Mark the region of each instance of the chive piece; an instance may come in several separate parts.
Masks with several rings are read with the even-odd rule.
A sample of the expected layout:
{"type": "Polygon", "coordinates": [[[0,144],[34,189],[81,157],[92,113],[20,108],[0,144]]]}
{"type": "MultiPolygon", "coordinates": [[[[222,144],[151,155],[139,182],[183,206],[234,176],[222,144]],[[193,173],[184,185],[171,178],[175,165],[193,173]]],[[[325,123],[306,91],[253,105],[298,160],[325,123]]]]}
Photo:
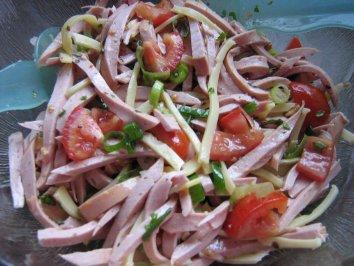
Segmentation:
{"type": "Polygon", "coordinates": [[[272,87],[270,91],[270,97],[275,104],[280,104],[288,102],[288,101],[290,97],[290,91],[288,87],[284,85],[279,85],[272,87]]]}
{"type": "MultiPolygon", "coordinates": [[[[205,193],[202,185],[200,183],[194,186],[189,188],[189,192],[192,200],[193,205],[196,205],[205,200],[205,193]]],[[[188,177],[190,181],[191,180],[198,178],[198,176],[197,174],[193,174],[188,177]]]]}
{"type": "Polygon", "coordinates": [[[280,119],[270,119],[263,122],[262,121],[262,125],[269,125],[273,124],[274,125],[279,126],[283,124],[283,120],[279,118],[280,119]]]}
{"type": "Polygon", "coordinates": [[[257,109],[257,104],[254,100],[253,102],[250,102],[244,105],[243,108],[248,114],[250,114],[254,113],[257,109]]]}
{"type": "Polygon", "coordinates": [[[197,108],[186,106],[182,106],[178,108],[179,112],[185,117],[196,118],[207,118],[209,114],[209,110],[207,109],[197,108]]]}
{"type": "Polygon", "coordinates": [[[156,80],[153,85],[149,96],[149,101],[151,105],[155,108],[157,107],[161,96],[161,94],[164,89],[164,84],[160,81],[156,80]]]}
{"type": "Polygon", "coordinates": [[[209,86],[208,91],[209,94],[213,94],[215,91],[216,90],[212,87],[210,87],[209,86]]]}
{"type": "Polygon", "coordinates": [[[58,115],[58,117],[63,117],[65,115],[66,111],[63,109],[58,115]]]}
{"type": "Polygon", "coordinates": [[[322,152],[322,150],[326,148],[327,146],[325,143],[319,140],[313,142],[313,146],[317,151],[322,152]]]}
{"type": "Polygon", "coordinates": [[[257,13],[261,12],[260,11],[259,7],[257,4],[254,8],[254,12],[257,13]]]}
{"type": "Polygon", "coordinates": [[[226,39],[227,39],[228,35],[227,37],[227,33],[223,32],[221,32],[217,38],[217,41],[222,42],[226,39]]]}
{"type": "Polygon", "coordinates": [[[176,84],[180,84],[184,82],[187,78],[189,74],[189,70],[187,65],[185,63],[181,62],[177,65],[176,69],[171,72],[169,80],[173,83],[176,84]]]}
{"type": "Polygon", "coordinates": [[[282,129],[289,130],[291,129],[288,123],[287,122],[283,122],[282,127],[284,128],[282,129]]]}
{"type": "Polygon", "coordinates": [[[159,217],[156,213],[152,213],[151,216],[151,220],[149,224],[145,225],[145,231],[142,237],[143,240],[145,241],[149,239],[154,230],[156,230],[160,225],[172,211],[170,207],[165,213],[160,216],[159,217]]]}
{"type": "Polygon", "coordinates": [[[49,205],[55,205],[55,201],[53,197],[52,196],[47,194],[44,194],[40,196],[41,203],[49,205]]]}
{"type": "Polygon", "coordinates": [[[325,113],[323,110],[320,110],[316,112],[316,117],[318,117],[318,118],[323,116],[325,113]]]}
{"type": "Polygon", "coordinates": [[[81,97],[80,100],[83,101],[87,100],[87,96],[85,95],[81,97]]]}
{"type": "Polygon", "coordinates": [[[221,194],[225,193],[226,191],[225,181],[223,175],[221,171],[221,166],[220,162],[212,162],[211,165],[212,173],[211,178],[215,188],[215,192],[221,194]]]}

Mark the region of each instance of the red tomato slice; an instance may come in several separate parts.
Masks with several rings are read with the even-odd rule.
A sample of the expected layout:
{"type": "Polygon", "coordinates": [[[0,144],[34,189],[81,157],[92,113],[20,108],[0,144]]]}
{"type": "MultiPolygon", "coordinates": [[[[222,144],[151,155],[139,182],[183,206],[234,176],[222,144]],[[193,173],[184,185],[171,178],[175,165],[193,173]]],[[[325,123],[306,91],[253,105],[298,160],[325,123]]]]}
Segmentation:
{"type": "Polygon", "coordinates": [[[300,39],[296,36],[294,36],[289,42],[285,50],[288,50],[296,48],[301,48],[302,46],[300,39]]]}
{"type": "Polygon", "coordinates": [[[248,133],[250,130],[250,126],[246,118],[245,117],[241,108],[237,108],[220,119],[219,124],[222,130],[229,133],[238,134],[248,133]]]}
{"type": "Polygon", "coordinates": [[[153,6],[145,3],[140,3],[136,6],[135,10],[138,17],[144,19],[148,20],[153,23],[154,27],[158,26],[173,16],[174,16],[174,13],[169,10],[166,5],[162,4],[157,6],[153,6]]]}
{"type": "Polygon", "coordinates": [[[167,33],[163,35],[163,41],[166,46],[166,54],[164,55],[161,54],[159,49],[157,49],[156,44],[150,41],[145,41],[143,44],[143,54],[144,64],[147,70],[154,72],[162,72],[174,70],[181,59],[184,49],[183,41],[181,37],[178,33],[167,33]]]}
{"type": "Polygon", "coordinates": [[[328,119],[330,112],[330,107],[324,92],[317,88],[308,84],[306,84],[295,82],[291,82],[289,86],[291,93],[292,97],[292,101],[301,105],[303,100],[305,104],[305,107],[311,110],[307,116],[304,122],[304,128],[306,128],[310,125],[314,127],[324,124],[328,119]]]}
{"type": "Polygon", "coordinates": [[[287,207],[287,202],[288,198],[280,191],[275,191],[262,198],[258,198],[255,194],[248,195],[241,199],[235,204],[233,210],[228,215],[224,225],[225,232],[231,237],[238,240],[247,240],[265,238],[274,235],[277,231],[279,215],[273,210],[276,209],[278,213],[284,213],[287,207]]]}
{"type": "Polygon", "coordinates": [[[302,156],[297,166],[297,171],[303,176],[312,180],[321,182],[325,180],[327,176],[330,169],[333,157],[333,152],[334,146],[333,142],[327,139],[322,138],[318,137],[308,137],[302,156]],[[321,145],[325,145],[322,148],[321,145]]]}
{"type": "Polygon", "coordinates": [[[92,156],[98,147],[100,147],[103,135],[101,130],[97,124],[91,116],[89,110],[81,107],[77,107],[69,116],[64,126],[62,143],[67,154],[69,158],[75,161],[86,159],[92,156]]]}
{"type": "Polygon", "coordinates": [[[121,131],[123,127],[123,121],[120,119],[113,113],[109,111],[103,109],[97,108],[93,108],[91,112],[92,116],[92,117],[101,129],[103,133],[106,133],[112,131],[121,131]]]}
{"type": "Polygon", "coordinates": [[[220,131],[216,131],[214,137],[211,150],[210,157],[211,160],[222,161],[234,161],[238,158],[246,154],[257,146],[262,140],[264,136],[262,132],[257,130],[252,130],[247,133],[243,134],[234,134],[220,131]]]}
{"type": "Polygon", "coordinates": [[[186,158],[188,154],[189,144],[189,140],[185,133],[181,130],[170,132],[166,131],[161,124],[157,125],[157,126],[150,130],[153,135],[159,140],[165,143],[175,151],[182,159],[186,159],[186,158]]]}

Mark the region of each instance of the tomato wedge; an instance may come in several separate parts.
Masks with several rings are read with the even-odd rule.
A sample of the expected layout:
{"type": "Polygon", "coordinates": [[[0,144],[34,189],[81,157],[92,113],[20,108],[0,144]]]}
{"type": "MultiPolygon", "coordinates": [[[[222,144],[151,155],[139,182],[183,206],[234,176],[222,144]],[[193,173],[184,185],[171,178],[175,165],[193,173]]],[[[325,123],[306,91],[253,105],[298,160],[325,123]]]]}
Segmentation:
{"type": "Polygon", "coordinates": [[[264,136],[262,132],[258,130],[251,130],[247,133],[241,134],[234,134],[220,131],[216,131],[214,137],[211,150],[210,157],[211,160],[220,161],[226,161],[230,162],[234,161],[242,156],[246,154],[257,146],[262,140],[264,136]]]}
{"type": "Polygon", "coordinates": [[[271,236],[277,233],[279,216],[274,210],[275,208],[280,215],[286,211],[288,198],[280,191],[275,191],[260,199],[254,194],[248,195],[238,201],[234,206],[233,210],[227,216],[224,226],[225,232],[231,237],[238,240],[248,240],[264,238],[271,236]]]}
{"type": "Polygon", "coordinates": [[[304,128],[306,128],[310,125],[314,127],[324,124],[328,119],[330,112],[330,107],[324,92],[317,88],[308,84],[301,83],[297,82],[291,82],[289,86],[291,93],[292,97],[292,101],[301,105],[304,100],[305,107],[311,110],[307,116],[304,122],[304,128]]]}
{"type": "Polygon", "coordinates": [[[143,55],[144,65],[146,69],[152,72],[162,72],[174,70],[181,59],[184,49],[183,41],[179,33],[173,32],[175,33],[165,33],[163,36],[163,41],[166,47],[166,54],[162,55],[157,47],[156,43],[149,41],[145,41],[143,44],[143,55]]]}
{"type": "Polygon", "coordinates": [[[188,155],[189,145],[189,140],[186,134],[181,130],[173,131],[169,132],[165,130],[161,124],[160,124],[150,130],[151,133],[159,140],[165,143],[175,151],[182,159],[186,159],[187,155],[188,155]]]}
{"type": "Polygon", "coordinates": [[[306,141],[307,141],[302,155],[296,169],[303,177],[316,181],[320,182],[325,180],[327,176],[330,169],[333,157],[334,145],[332,141],[330,140],[318,137],[307,137],[306,141]]]}
{"type": "MultiPolygon", "coordinates": [[[[154,27],[158,26],[173,16],[174,16],[174,13],[169,10],[169,6],[163,3],[156,6],[153,6],[149,4],[145,3],[139,3],[136,7],[135,9],[136,15],[140,18],[148,20],[153,23],[154,27]]],[[[166,1],[161,1],[164,2],[166,1]]]]}
{"type": "Polygon", "coordinates": [[[77,107],[69,116],[65,123],[63,130],[63,136],[62,143],[65,150],[69,158],[75,161],[86,159],[92,156],[98,147],[100,147],[103,137],[103,133],[98,125],[91,116],[89,110],[82,107],[77,107]]]}
{"type": "Polygon", "coordinates": [[[288,50],[296,48],[301,48],[302,46],[301,42],[299,38],[300,37],[294,36],[289,42],[285,50],[288,50]]]}
{"type": "Polygon", "coordinates": [[[225,132],[236,134],[240,134],[247,133],[250,131],[250,126],[246,118],[243,113],[242,109],[240,108],[236,108],[236,109],[226,115],[220,119],[219,124],[222,130],[225,132]]]}
{"type": "Polygon", "coordinates": [[[91,111],[92,117],[101,129],[103,133],[106,133],[112,131],[121,131],[123,127],[123,121],[120,119],[113,113],[107,110],[102,109],[98,108],[93,108],[91,111]]]}

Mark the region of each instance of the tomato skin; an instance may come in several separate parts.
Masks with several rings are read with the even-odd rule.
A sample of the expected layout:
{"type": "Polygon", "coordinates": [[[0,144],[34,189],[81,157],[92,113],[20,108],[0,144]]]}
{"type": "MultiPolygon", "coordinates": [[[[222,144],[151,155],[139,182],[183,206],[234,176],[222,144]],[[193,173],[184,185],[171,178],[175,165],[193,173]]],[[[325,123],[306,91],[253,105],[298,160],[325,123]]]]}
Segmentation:
{"type": "Polygon", "coordinates": [[[186,159],[188,155],[189,145],[189,140],[186,134],[181,130],[173,131],[169,132],[165,130],[161,124],[157,125],[157,126],[150,130],[153,135],[159,140],[165,143],[177,153],[182,159],[186,159]]]}
{"type": "Polygon", "coordinates": [[[299,173],[304,177],[318,182],[321,182],[325,180],[327,176],[330,169],[333,158],[334,146],[333,141],[326,139],[318,137],[314,137],[310,136],[312,137],[307,137],[306,144],[303,153],[299,162],[296,168],[299,173]],[[325,144],[327,146],[323,150],[319,150],[314,144],[317,140],[325,144]]]}
{"type": "Polygon", "coordinates": [[[214,137],[211,150],[210,157],[211,160],[232,162],[246,154],[260,144],[264,136],[262,132],[258,130],[251,130],[247,133],[241,134],[234,134],[220,131],[216,131],[214,137]]]}
{"type": "Polygon", "coordinates": [[[78,161],[86,159],[92,156],[98,147],[99,148],[101,146],[101,142],[103,138],[103,134],[101,130],[97,124],[91,116],[89,110],[82,107],[76,107],[73,111],[69,116],[64,126],[62,135],[63,135],[62,143],[65,150],[69,158],[74,161],[78,161]]]}
{"type": "Polygon", "coordinates": [[[306,108],[310,109],[309,113],[306,117],[304,123],[304,128],[306,128],[310,125],[313,127],[319,126],[325,123],[328,119],[330,112],[330,107],[324,92],[317,88],[308,84],[301,83],[297,82],[291,82],[289,86],[291,93],[292,97],[292,101],[300,105],[304,102],[306,108]]]}
{"type": "Polygon", "coordinates": [[[248,195],[238,201],[234,206],[232,211],[227,216],[224,226],[225,231],[229,237],[238,240],[248,240],[264,238],[277,234],[279,215],[272,210],[277,209],[278,214],[284,213],[287,207],[288,198],[280,191],[275,191],[262,198],[258,198],[255,194],[248,195]]]}
{"type": "Polygon", "coordinates": [[[112,131],[121,131],[123,128],[123,121],[120,119],[113,113],[107,110],[102,109],[98,108],[92,108],[91,112],[92,116],[92,117],[101,129],[103,133],[106,133],[112,131]]]}
{"type": "Polygon", "coordinates": [[[237,108],[224,116],[220,119],[219,124],[222,130],[225,132],[236,134],[240,134],[247,133],[250,131],[250,126],[246,118],[245,117],[241,108],[237,108]]]}
{"type": "Polygon", "coordinates": [[[143,57],[145,68],[152,72],[160,72],[171,71],[175,69],[177,65],[180,61],[184,51],[184,46],[183,41],[179,33],[173,32],[175,33],[165,33],[163,36],[163,41],[166,47],[166,54],[164,55],[161,54],[159,49],[156,46],[156,44],[150,41],[145,41],[143,44],[143,57]]]}
{"type": "Polygon", "coordinates": [[[152,6],[148,4],[144,3],[139,3],[136,7],[135,9],[136,13],[139,18],[146,19],[152,22],[155,27],[158,26],[173,16],[174,16],[174,13],[169,10],[166,5],[163,4],[155,6],[152,6]]]}
{"type": "Polygon", "coordinates": [[[301,42],[299,38],[300,37],[294,36],[289,42],[285,50],[288,50],[297,48],[301,48],[302,46],[301,42]]]}

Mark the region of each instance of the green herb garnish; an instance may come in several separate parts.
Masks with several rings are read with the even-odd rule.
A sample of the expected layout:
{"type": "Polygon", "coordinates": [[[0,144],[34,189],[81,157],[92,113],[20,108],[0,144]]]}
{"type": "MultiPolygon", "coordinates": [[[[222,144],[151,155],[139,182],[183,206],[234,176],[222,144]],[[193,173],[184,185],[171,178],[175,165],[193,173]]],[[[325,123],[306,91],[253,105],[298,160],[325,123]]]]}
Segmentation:
{"type": "Polygon", "coordinates": [[[248,114],[253,114],[257,109],[257,104],[254,100],[253,102],[250,102],[244,105],[243,108],[248,114]]]}
{"type": "Polygon", "coordinates": [[[259,7],[257,4],[254,8],[254,12],[257,13],[261,12],[260,11],[259,7]]]}
{"type": "Polygon", "coordinates": [[[315,141],[313,143],[314,150],[315,149],[320,152],[322,152],[323,149],[327,148],[327,145],[323,142],[319,140],[315,141]]]}
{"type": "Polygon", "coordinates": [[[209,87],[208,89],[208,93],[211,94],[215,93],[215,89],[213,87],[209,87]]]}
{"type": "Polygon", "coordinates": [[[217,38],[217,41],[222,42],[226,39],[228,38],[228,34],[224,32],[221,32],[217,38]]]}
{"type": "Polygon", "coordinates": [[[62,110],[58,115],[58,117],[61,117],[65,115],[66,111],[64,110],[62,110]]]}
{"type": "Polygon", "coordinates": [[[81,97],[80,100],[83,101],[87,100],[87,96],[85,95],[81,97]]]}
{"type": "Polygon", "coordinates": [[[53,197],[52,196],[47,194],[44,194],[40,196],[41,203],[49,205],[55,205],[55,201],[53,197]]]}
{"type": "MultiPolygon", "coordinates": [[[[191,197],[192,201],[192,202],[194,206],[205,200],[205,193],[202,185],[200,183],[196,185],[189,188],[189,193],[191,197]]],[[[192,180],[198,178],[198,176],[197,174],[193,174],[188,177],[189,180],[192,180]]]]}
{"type": "Polygon", "coordinates": [[[152,213],[151,216],[151,220],[149,224],[145,225],[145,231],[142,237],[143,240],[145,241],[149,239],[154,230],[156,230],[160,225],[166,218],[171,212],[172,210],[170,207],[165,213],[160,216],[159,217],[156,213],[152,213]]]}
{"type": "Polygon", "coordinates": [[[221,166],[220,162],[212,162],[211,165],[212,172],[211,177],[211,179],[213,183],[215,188],[215,192],[221,194],[226,192],[225,180],[221,171],[221,166]]]}
{"type": "Polygon", "coordinates": [[[208,117],[209,113],[209,110],[207,109],[198,108],[186,106],[182,106],[178,108],[179,112],[185,117],[198,118],[204,118],[208,117]]]}
{"type": "Polygon", "coordinates": [[[282,129],[288,130],[292,129],[291,128],[287,122],[283,122],[282,127],[284,128],[282,129]]]}

